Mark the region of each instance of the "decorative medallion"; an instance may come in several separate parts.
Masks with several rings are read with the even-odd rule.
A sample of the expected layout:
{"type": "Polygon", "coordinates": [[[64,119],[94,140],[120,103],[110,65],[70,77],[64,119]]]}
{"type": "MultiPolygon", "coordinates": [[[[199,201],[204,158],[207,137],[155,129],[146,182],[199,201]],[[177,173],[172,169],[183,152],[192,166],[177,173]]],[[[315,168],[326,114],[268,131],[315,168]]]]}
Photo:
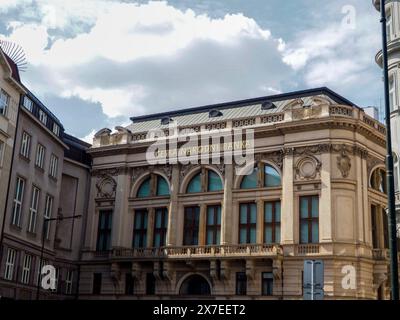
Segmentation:
{"type": "Polygon", "coordinates": [[[99,198],[115,198],[116,186],[117,185],[115,181],[111,176],[105,175],[98,179],[97,184],[96,182],[97,196],[99,198]]]}
{"type": "Polygon", "coordinates": [[[297,161],[297,163],[295,167],[295,174],[296,180],[309,180],[318,179],[320,175],[321,163],[318,159],[310,155],[311,156],[306,156],[297,161]]]}

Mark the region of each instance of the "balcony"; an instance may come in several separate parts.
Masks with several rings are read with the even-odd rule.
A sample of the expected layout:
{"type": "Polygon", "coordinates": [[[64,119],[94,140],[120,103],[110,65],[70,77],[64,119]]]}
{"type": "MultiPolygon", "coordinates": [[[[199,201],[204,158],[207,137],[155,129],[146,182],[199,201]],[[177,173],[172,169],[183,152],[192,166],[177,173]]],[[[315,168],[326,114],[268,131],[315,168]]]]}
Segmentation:
{"type": "Polygon", "coordinates": [[[188,246],[152,248],[115,248],[109,252],[108,257],[115,260],[128,259],[145,259],[164,258],[177,260],[194,259],[227,258],[238,258],[253,257],[257,258],[272,257],[282,254],[282,248],[278,245],[254,244],[245,244],[243,245],[224,245],[202,246],[188,246]]]}
{"type": "Polygon", "coordinates": [[[373,249],[372,252],[372,256],[374,260],[385,260],[389,259],[389,254],[388,249],[373,249]]]}

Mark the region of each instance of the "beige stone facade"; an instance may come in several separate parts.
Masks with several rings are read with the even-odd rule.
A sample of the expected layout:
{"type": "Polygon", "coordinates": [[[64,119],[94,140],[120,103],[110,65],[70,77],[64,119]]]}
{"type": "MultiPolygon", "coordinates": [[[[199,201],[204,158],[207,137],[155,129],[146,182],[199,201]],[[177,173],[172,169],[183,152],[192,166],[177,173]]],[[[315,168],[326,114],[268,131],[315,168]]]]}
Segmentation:
{"type": "Polygon", "coordinates": [[[93,146],[90,150],[93,160],[85,241],[82,250],[79,298],[143,299],[150,298],[191,298],[203,295],[220,299],[238,298],[249,299],[303,299],[303,264],[305,259],[318,259],[324,262],[324,299],[367,299],[388,298],[388,259],[384,209],[387,201],[384,184],[385,128],[350,102],[326,88],[294,93],[134,118],[132,124],[126,128],[118,127],[116,133],[104,128],[95,136],[93,146]],[[194,133],[207,132],[224,132],[230,136],[237,129],[254,129],[254,169],[252,178],[245,182],[235,163],[184,164],[176,163],[148,164],[145,153],[155,140],[146,136],[148,130],[155,127],[165,131],[173,121],[179,129],[192,129],[194,133]],[[354,286],[346,287],[343,281],[347,268],[355,270],[354,286]],[[280,212],[279,218],[270,218],[270,212],[280,212]],[[213,220],[216,214],[221,221],[213,220]]]}

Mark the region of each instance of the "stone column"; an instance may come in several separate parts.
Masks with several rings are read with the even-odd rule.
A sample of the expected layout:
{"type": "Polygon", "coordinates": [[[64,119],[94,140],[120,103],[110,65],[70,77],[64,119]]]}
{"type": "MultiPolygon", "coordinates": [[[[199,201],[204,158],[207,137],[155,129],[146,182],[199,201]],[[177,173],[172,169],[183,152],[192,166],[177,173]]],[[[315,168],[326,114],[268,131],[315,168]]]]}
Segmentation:
{"type": "Polygon", "coordinates": [[[116,179],[117,181],[114,209],[112,219],[112,247],[130,247],[125,236],[129,230],[130,226],[125,222],[128,220],[128,202],[130,181],[130,177],[127,170],[123,170],[123,171],[119,173],[116,179]]]}
{"type": "Polygon", "coordinates": [[[294,168],[293,170],[294,163],[292,154],[285,154],[283,161],[282,188],[281,215],[281,240],[282,244],[294,244],[295,239],[294,238],[294,221],[295,217],[294,212],[294,191],[293,184],[294,178],[293,174],[294,168]]]}
{"type": "Polygon", "coordinates": [[[199,227],[199,233],[198,237],[199,241],[198,243],[201,247],[202,246],[206,244],[206,212],[207,208],[206,204],[201,204],[200,207],[199,227]]]}
{"type": "Polygon", "coordinates": [[[178,205],[179,183],[180,174],[179,165],[173,165],[172,169],[171,186],[170,201],[168,221],[167,237],[166,242],[167,246],[174,246],[178,245],[177,241],[178,237],[177,233],[179,232],[178,227],[179,216],[178,205]]]}
{"type": "Polygon", "coordinates": [[[221,237],[220,241],[221,245],[232,244],[232,234],[233,230],[232,225],[233,205],[232,200],[233,176],[233,172],[234,168],[232,164],[226,164],[225,167],[224,193],[223,200],[221,216],[221,237]]]}
{"type": "Polygon", "coordinates": [[[257,208],[257,221],[256,242],[259,244],[263,243],[264,237],[263,238],[264,228],[264,209],[263,200],[258,200],[256,204],[257,208]]]}
{"type": "Polygon", "coordinates": [[[321,156],[322,167],[321,168],[321,192],[319,204],[319,238],[320,242],[332,242],[332,226],[333,222],[332,215],[332,201],[331,178],[331,153],[323,153],[321,156]]]}

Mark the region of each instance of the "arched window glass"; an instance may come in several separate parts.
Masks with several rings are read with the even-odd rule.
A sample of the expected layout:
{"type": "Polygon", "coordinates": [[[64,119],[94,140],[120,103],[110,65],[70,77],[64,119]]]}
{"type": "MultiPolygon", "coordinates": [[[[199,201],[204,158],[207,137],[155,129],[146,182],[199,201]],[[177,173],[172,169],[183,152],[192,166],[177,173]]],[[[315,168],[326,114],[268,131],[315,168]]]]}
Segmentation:
{"type": "Polygon", "coordinates": [[[372,173],[371,178],[370,184],[372,188],[383,193],[387,193],[386,184],[386,173],[384,169],[380,168],[378,168],[372,173]]]}
{"type": "Polygon", "coordinates": [[[199,174],[195,175],[189,183],[187,189],[187,193],[196,193],[201,192],[201,173],[197,173],[199,174]]]}
{"type": "Polygon", "coordinates": [[[264,186],[267,187],[276,187],[281,185],[281,179],[280,175],[276,169],[269,165],[265,165],[264,174],[264,186]]]}
{"type": "Polygon", "coordinates": [[[149,197],[150,195],[150,177],[148,177],[140,186],[137,193],[137,197],[140,198],[145,197],[149,197]]]}
{"type": "Polygon", "coordinates": [[[210,191],[218,191],[223,190],[222,182],[221,179],[218,174],[211,170],[208,170],[208,185],[207,190],[210,191]]]}
{"type": "Polygon", "coordinates": [[[393,154],[394,168],[394,177],[395,191],[398,192],[400,191],[399,189],[400,183],[399,178],[400,180],[400,168],[399,157],[395,154],[393,154]]]}
{"type": "Polygon", "coordinates": [[[242,189],[248,189],[257,188],[258,174],[258,170],[254,169],[252,173],[243,177],[240,187],[242,189]]]}
{"type": "Polygon", "coordinates": [[[157,176],[157,188],[156,195],[159,196],[165,196],[170,194],[169,186],[167,182],[163,177],[159,176],[157,176]]]}

